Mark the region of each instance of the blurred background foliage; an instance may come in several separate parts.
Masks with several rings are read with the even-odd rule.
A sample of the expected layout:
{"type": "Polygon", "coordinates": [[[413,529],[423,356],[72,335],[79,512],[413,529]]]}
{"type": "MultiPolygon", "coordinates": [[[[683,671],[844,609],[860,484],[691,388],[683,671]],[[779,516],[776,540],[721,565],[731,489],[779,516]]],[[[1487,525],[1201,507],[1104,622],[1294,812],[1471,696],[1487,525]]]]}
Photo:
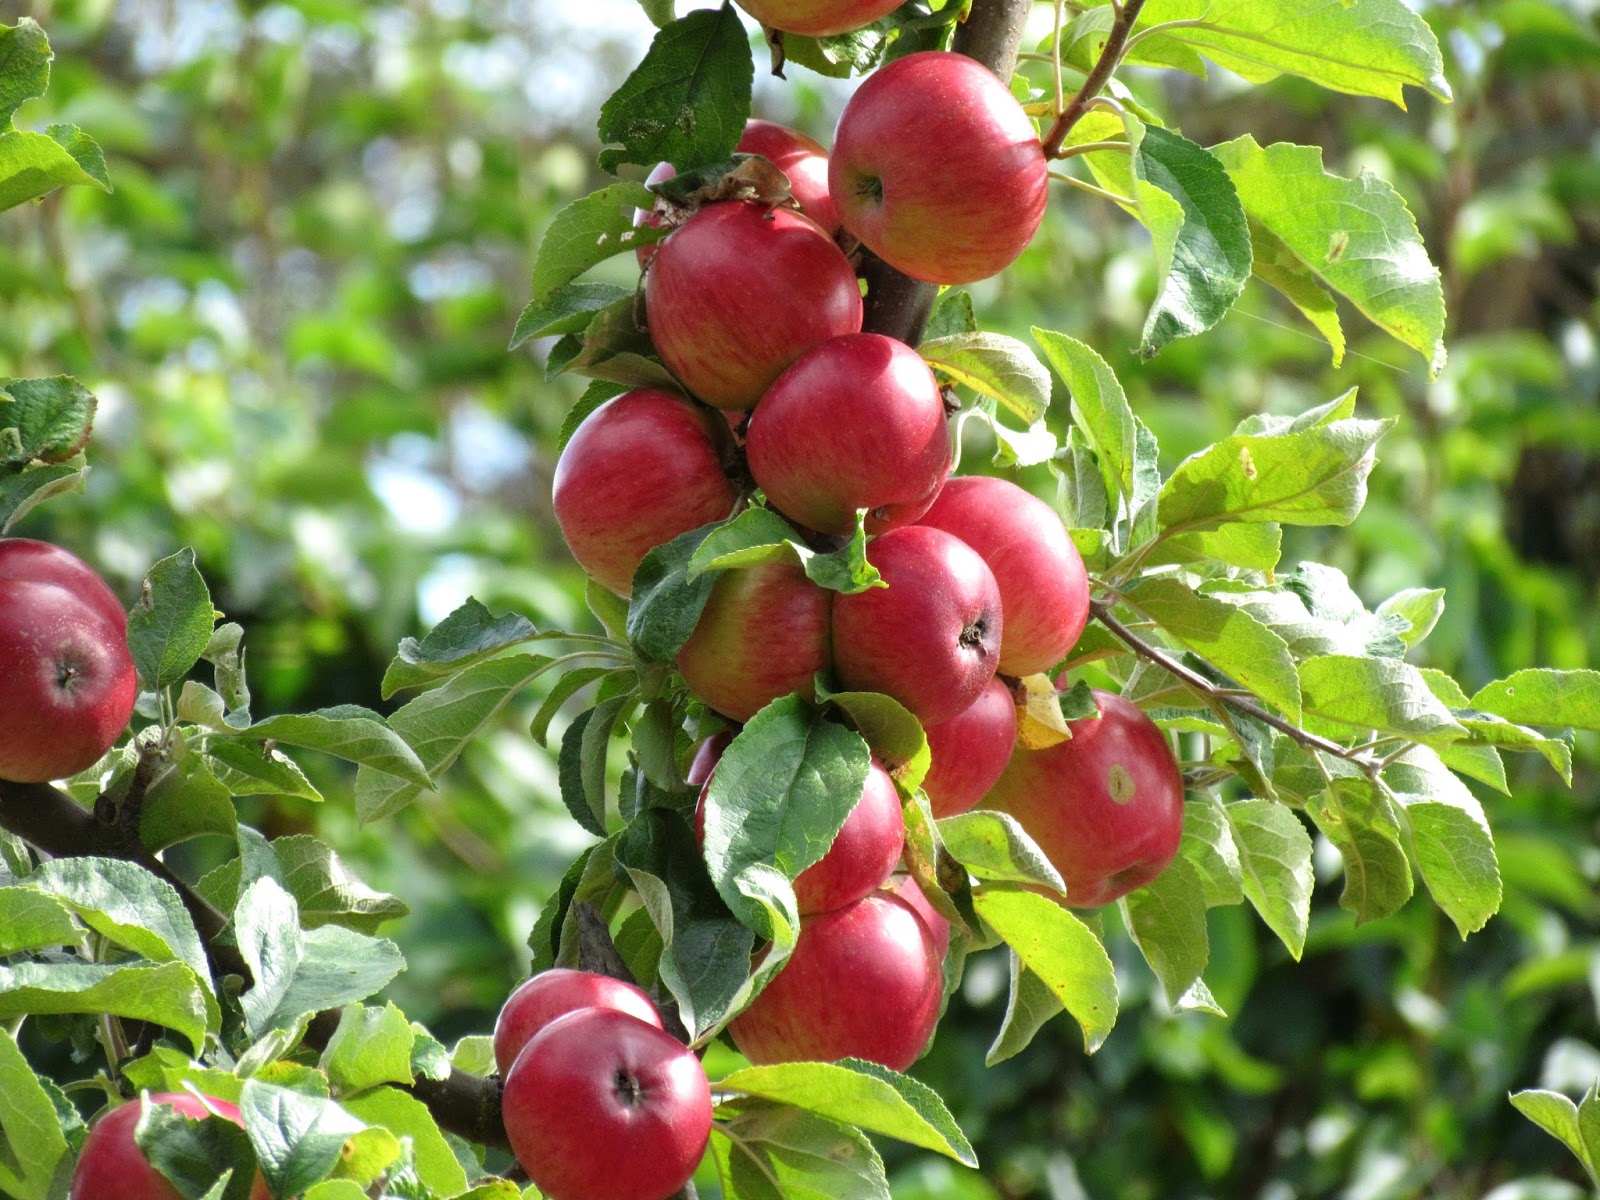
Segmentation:
{"type": "MultiPolygon", "coordinates": [[[[0,23],[31,15],[46,27],[58,56],[50,95],[18,113],[23,128],[72,120],[104,145],[116,194],[76,189],[0,217],[0,377],[76,373],[102,402],[86,495],[40,509],[18,531],[76,547],[130,596],[148,564],[183,544],[195,545],[219,607],[244,624],[258,715],[352,701],[384,709],[377,683],[399,637],[424,630],[470,594],[548,625],[585,624],[580,575],[562,547],[547,501],[555,434],[578,385],[543,379],[544,342],[505,352],[541,229],[561,204],[597,185],[597,107],[641,55],[653,30],[633,0],[0,0],[0,23]]],[[[1358,385],[1367,415],[1396,415],[1365,514],[1350,531],[1290,531],[1286,555],[1342,567],[1371,602],[1405,586],[1445,586],[1450,607],[1420,656],[1475,686],[1524,665],[1597,666],[1600,563],[1600,27],[1595,0],[1441,0],[1420,5],[1444,45],[1455,104],[1410,93],[1410,112],[1286,82],[1251,90],[1232,78],[1130,72],[1135,91],[1201,143],[1240,135],[1323,145],[1330,170],[1378,172],[1405,194],[1443,271],[1451,312],[1450,363],[1441,376],[1346,312],[1352,352],[1337,371],[1313,331],[1258,285],[1218,330],[1139,365],[1130,354],[1156,281],[1143,232],[1107,204],[1063,191],[1030,253],[1004,277],[973,289],[986,327],[1024,336],[1032,323],[1073,333],[1111,358],[1171,465],[1254,410],[1294,411],[1358,385]]],[[[1486,795],[1507,884],[1503,914],[1465,944],[1425,899],[1359,930],[1337,906],[1337,856],[1320,857],[1317,908],[1302,964],[1239,908],[1212,910],[1209,985],[1231,1018],[1166,1014],[1136,958],[1125,954],[1123,1023],[1091,1060],[1061,1018],[1021,1057],[989,1071],[981,1063],[1004,1006],[1004,965],[977,957],[921,1073],[947,1097],[985,1160],[981,1175],[903,1153],[890,1161],[903,1200],[1246,1198],[1571,1200],[1578,1166],[1506,1104],[1508,1089],[1542,1085],[1577,1093],[1600,1075],[1600,861],[1595,744],[1581,742],[1574,790],[1523,761],[1510,798],[1486,795]]],[[[336,766],[310,763],[330,801],[319,807],[284,802],[244,814],[272,835],[315,829],[372,883],[405,896],[414,913],[390,928],[411,964],[390,995],[444,1037],[487,1030],[500,1000],[526,969],[525,939],[540,904],[584,839],[556,799],[553,765],[514,712],[427,798],[395,821],[359,830],[336,766]]],[[[757,112],[826,138],[848,87],[793,66],[789,80],[758,79],[757,112]]],[[[632,278],[626,257],[603,268],[618,282],[632,278]]],[[[209,863],[204,842],[184,848],[196,869],[209,863]]]]}

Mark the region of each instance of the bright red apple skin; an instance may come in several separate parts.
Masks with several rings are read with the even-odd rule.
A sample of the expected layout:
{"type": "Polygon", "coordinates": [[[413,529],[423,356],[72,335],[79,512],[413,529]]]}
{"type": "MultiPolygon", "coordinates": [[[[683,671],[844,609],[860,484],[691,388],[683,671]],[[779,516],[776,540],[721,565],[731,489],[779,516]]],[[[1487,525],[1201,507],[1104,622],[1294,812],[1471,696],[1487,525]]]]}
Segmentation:
{"type": "MultiPolygon", "coordinates": [[[[899,793],[887,771],[874,759],[860,796],[824,856],[800,873],[793,882],[799,912],[802,916],[834,910],[849,905],[883,885],[899,863],[904,849],[905,825],[899,793]]],[[[704,848],[705,817],[710,774],[706,774],[692,823],[697,841],[704,848]]]]}
{"type": "Polygon", "coordinates": [[[1018,746],[1007,769],[985,801],[986,807],[1011,814],[1033,838],[1066,883],[1066,904],[1088,909],[1109,903],[1157,878],[1177,853],[1181,836],[1184,796],[1182,774],[1165,735],[1136,705],[1112,693],[1094,691],[1102,716],[1070,722],[1073,738],[1043,750],[1031,750],[1018,746]]]}
{"type": "Polygon", "coordinates": [[[92,766],[112,746],[129,723],[138,692],[136,671],[124,637],[125,619],[113,623],[94,596],[87,602],[63,585],[13,578],[0,580],[0,710],[0,779],[15,782],[44,782],[69,776],[92,766]]]}
{"type": "Polygon", "coordinates": [[[660,389],[636,389],[606,402],[585,418],[560,455],[553,477],[553,500],[557,520],[576,561],[601,585],[622,596],[630,595],[634,571],[649,550],[689,530],[730,515],[739,494],[723,468],[728,434],[724,421],[679,395],[660,389]]]}
{"type": "MultiPolygon", "coordinates": [[[[973,703],[956,716],[925,728],[933,763],[922,785],[936,818],[954,816],[976,808],[1007,767],[1016,738],[1017,708],[1010,688],[998,677],[986,685],[973,703]]],[[[1010,625],[1010,609],[1004,607],[1007,630],[1010,625]]]]}
{"type": "Polygon", "coordinates": [[[1005,616],[1005,632],[1000,651],[999,672],[1017,677],[1046,672],[1063,660],[1081,635],[1089,615],[1089,590],[1085,566],[1060,517],[1043,501],[1007,480],[984,476],[965,476],[949,480],[919,524],[940,528],[962,539],[982,556],[997,579],[1005,616]]]}
{"type": "Polygon", "coordinates": [[[697,625],[678,655],[677,666],[691,690],[712,709],[739,722],[747,721],[770,701],[793,692],[814,695],[813,676],[831,663],[829,633],[830,593],[810,580],[797,562],[779,561],[725,571],[716,581],[697,625]]]}
{"type": "Polygon", "coordinates": [[[856,1056],[903,1072],[918,1058],[934,1031],[942,998],[941,962],[933,936],[915,910],[896,895],[879,890],[847,907],[804,919],[794,953],[774,979],[728,1027],[738,1049],[756,1064],[792,1061],[832,1061],[856,1056]]]}
{"type": "Polygon", "coordinates": [[[849,595],[836,593],[833,602],[833,650],[836,675],[847,688],[886,693],[908,708],[927,727],[954,718],[970,706],[994,677],[1003,633],[1002,608],[998,587],[984,560],[961,540],[939,529],[908,525],[879,536],[869,543],[868,557],[888,585],[849,595]]]}
{"type": "MultiPolygon", "coordinates": [[[[134,1137],[141,1110],[139,1100],[132,1100],[106,1113],[91,1127],[75,1169],[70,1190],[70,1200],[182,1200],[181,1194],[145,1157],[134,1137]]],[[[186,1093],[151,1093],[149,1099],[152,1104],[172,1107],[187,1118],[200,1119],[213,1115],[196,1096],[186,1093]]],[[[207,1101],[216,1114],[242,1126],[239,1108],[225,1101],[213,1098],[207,1101]]],[[[266,1184],[258,1172],[251,1194],[253,1200],[271,1200],[266,1184]]]]}
{"type": "Polygon", "coordinates": [[[916,912],[931,936],[938,958],[942,961],[948,953],[951,931],[950,922],[934,907],[916,880],[908,874],[901,874],[893,877],[886,887],[916,912]]]}
{"type": "Polygon", "coordinates": [[[712,1104],[706,1075],[694,1053],[666,1033],[627,1014],[607,1009],[588,1009],[566,1015],[548,1025],[528,1043],[505,1076],[502,1111],[507,1137],[517,1158],[541,1193],[551,1200],[665,1200],[688,1182],[705,1151],[712,1121],[712,1104]]]}
{"type": "Polygon", "coordinates": [[[840,227],[839,216],[828,188],[828,158],[826,149],[819,143],[803,133],[785,126],[759,119],[750,119],[736,148],[736,152],[762,155],[786,175],[789,181],[793,199],[799,204],[801,212],[832,237],[840,227]]]}
{"type": "Polygon", "coordinates": [[[127,615],[122,603],[98,573],[79,557],[56,545],[31,539],[13,538],[0,540],[0,580],[28,580],[59,585],[101,614],[121,637],[126,634],[127,615]]]}
{"type": "Polygon", "coordinates": [[[765,26],[805,36],[830,36],[860,29],[893,11],[904,0],[737,0],[738,5],[765,26]]]}
{"type": "Polygon", "coordinates": [[[940,387],[926,363],[904,343],[878,334],[864,333],[834,338],[801,357],[771,385],[752,417],[746,434],[749,471],[775,508],[802,527],[824,533],[848,534],[854,531],[856,509],[868,509],[867,531],[879,532],[917,520],[933,502],[951,470],[951,445],[940,387]]]}
{"type": "Polygon", "coordinates": [[[645,280],[646,308],[651,338],[665,365],[692,394],[716,408],[746,410],[755,405],[772,381],[806,351],[834,336],[860,331],[863,300],[852,267],[832,238],[812,221],[789,209],[736,201],[708,204],[660,243],[645,280]]]}
{"type": "Polygon", "coordinates": [[[493,1046],[497,1068],[503,1077],[522,1048],[548,1024],[567,1013],[589,1008],[605,1008],[623,1012],[661,1029],[662,1023],[655,1005],[642,990],[624,981],[591,972],[554,967],[532,977],[514,990],[503,1005],[494,1027],[493,1046]]]}
{"type": "Polygon", "coordinates": [[[844,227],[883,260],[905,274],[931,283],[956,284],[987,278],[1008,266],[1031,241],[1045,210],[1048,193],[1047,162],[1034,126],[1004,83],[974,59],[947,51],[925,51],[891,62],[868,77],[848,101],[837,126],[830,158],[830,187],[844,227]]]}
{"type": "Polygon", "coordinates": [[[724,731],[712,735],[704,739],[697,748],[685,777],[688,784],[694,787],[702,787],[709,779],[717,761],[732,739],[733,733],[724,731]]]}

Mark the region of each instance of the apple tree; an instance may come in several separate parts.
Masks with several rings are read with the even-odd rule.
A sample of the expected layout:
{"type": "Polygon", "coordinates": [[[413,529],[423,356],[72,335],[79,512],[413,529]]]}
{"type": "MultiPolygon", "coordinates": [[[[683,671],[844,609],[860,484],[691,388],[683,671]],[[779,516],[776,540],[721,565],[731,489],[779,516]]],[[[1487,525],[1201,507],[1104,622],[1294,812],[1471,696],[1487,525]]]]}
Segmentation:
{"type": "MultiPolygon", "coordinates": [[[[1021,1056],[1048,1021],[1071,1020],[1091,1054],[1112,1037],[1120,1003],[1116,957],[1136,952],[1171,1011],[1222,1013],[1208,985],[1208,909],[1247,907],[1296,959],[1307,945],[1317,841],[1342,860],[1342,906],[1357,924],[1430,903],[1465,937],[1484,928],[1502,902],[1495,839],[1480,795],[1509,792],[1506,754],[1535,754],[1570,782],[1573,729],[1600,729],[1600,681],[1593,672],[1529,667],[1475,689],[1407,660],[1441,618],[1443,592],[1407,587],[1370,609],[1336,567],[1283,560],[1284,527],[1347,527],[1358,518],[1390,419],[1366,415],[1354,388],[1296,414],[1259,413],[1163,472],[1158,439],[1101,351],[1070,331],[1034,326],[1029,342],[989,329],[971,291],[1023,253],[1049,206],[1101,207],[1145,228],[1160,283],[1137,346],[1142,361],[1214,329],[1246,292],[1271,288],[1342,359],[1352,311],[1437,372],[1445,363],[1445,292],[1405,201],[1384,181],[1329,172],[1317,146],[1258,141],[1249,129],[1202,146],[1139,83],[1143,72],[1229,70],[1254,84],[1280,77],[1402,105],[1408,87],[1449,98],[1434,34],[1401,0],[1323,6],[1129,0],[1053,5],[1043,43],[1022,51],[1036,4],[766,0],[711,9],[653,2],[651,48],[597,114],[607,186],[564,207],[544,232],[511,348],[554,337],[546,372],[590,381],[563,425],[552,499],[565,540],[590,579],[585,625],[551,629],[469,599],[430,631],[401,641],[378,686],[392,706],[253,712],[244,628],[217,611],[191,548],[154,562],[129,608],[75,555],[26,536],[39,505],[69,506],[94,461],[95,396],[69,377],[0,380],[0,1016],[0,1189],[23,1200],[259,1196],[662,1200],[699,1189],[732,1197],[889,1195],[878,1136],[977,1164],[948,1104],[913,1072],[972,953],[1003,953],[1011,992],[987,1061],[1021,1056]],[[325,839],[267,836],[238,819],[239,797],[322,797],[296,755],[344,760],[361,822],[388,822],[421,798],[533,688],[542,696],[526,736],[553,754],[567,815],[590,838],[527,933],[531,978],[488,1029],[447,1044],[383,995],[407,963],[379,928],[406,905],[358,880],[325,839]],[[829,149],[751,117],[757,68],[858,79],[829,149]],[[105,1065],[69,1092],[19,1050],[23,1023],[105,1065]],[[174,868],[166,852],[201,836],[226,840],[228,860],[198,878],[174,868]],[[623,254],[642,267],[633,287],[589,276],[623,254]]],[[[45,92],[53,57],[43,28],[28,19],[0,30],[0,207],[22,205],[63,186],[113,186],[95,141],[76,126],[13,130],[14,110],[45,92]]],[[[1532,1092],[1518,1104],[1589,1158],[1580,1109],[1532,1092]]]]}

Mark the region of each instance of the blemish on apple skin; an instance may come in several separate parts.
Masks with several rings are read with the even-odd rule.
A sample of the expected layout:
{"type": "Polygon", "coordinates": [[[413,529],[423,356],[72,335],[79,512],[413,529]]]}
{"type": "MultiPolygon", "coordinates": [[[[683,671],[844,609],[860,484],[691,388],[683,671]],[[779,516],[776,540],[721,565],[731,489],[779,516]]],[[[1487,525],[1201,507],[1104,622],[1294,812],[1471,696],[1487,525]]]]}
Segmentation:
{"type": "Polygon", "coordinates": [[[1108,793],[1113,802],[1123,806],[1133,800],[1137,789],[1133,776],[1127,768],[1119,763],[1112,763],[1108,769],[1107,774],[1108,793]]]}

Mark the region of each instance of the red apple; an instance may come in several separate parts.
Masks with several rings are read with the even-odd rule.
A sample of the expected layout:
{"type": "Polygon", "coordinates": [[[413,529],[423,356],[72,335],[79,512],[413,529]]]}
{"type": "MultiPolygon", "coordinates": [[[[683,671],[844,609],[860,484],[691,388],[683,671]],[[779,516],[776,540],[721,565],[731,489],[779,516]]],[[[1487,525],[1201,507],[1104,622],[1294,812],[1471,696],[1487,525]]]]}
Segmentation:
{"type": "Polygon", "coordinates": [[[704,207],[660,244],[645,281],[646,309],[651,338],[665,365],[698,398],[720,409],[750,409],[783,370],[811,348],[835,336],[860,330],[863,300],[852,267],[832,238],[814,223],[792,210],[742,202],[721,202],[704,207]]]}
{"type": "Polygon", "coordinates": [[[494,1027],[493,1048],[498,1071],[504,1076],[522,1048],[548,1024],[567,1013],[589,1008],[602,1008],[620,1011],[660,1028],[662,1024],[655,1005],[646,994],[634,985],[601,974],[563,968],[553,968],[535,975],[513,991],[502,1007],[494,1027]]]}
{"type": "Polygon", "coordinates": [[[955,536],[925,526],[906,526],[881,535],[869,544],[868,557],[888,585],[854,594],[836,594],[833,603],[833,652],[836,673],[846,688],[886,693],[908,708],[927,727],[954,718],[972,704],[994,676],[1003,630],[1001,600],[995,578],[978,554],[955,536]]]}
{"type": "Polygon", "coordinates": [[[575,559],[601,585],[622,596],[630,595],[634,571],[649,550],[689,530],[730,515],[739,493],[723,467],[729,433],[723,420],[674,392],[651,388],[632,391],[606,402],[585,418],[560,455],[553,477],[553,500],[558,523],[575,559]]]}
{"type": "Polygon", "coordinates": [[[708,781],[717,761],[732,739],[733,733],[724,731],[712,735],[703,740],[697,748],[686,776],[686,782],[692,787],[701,787],[708,781]]]}
{"type": "Polygon", "coordinates": [[[886,886],[892,892],[913,909],[923,922],[930,934],[937,954],[941,962],[948,952],[951,933],[951,923],[932,904],[916,880],[908,874],[895,875],[886,886]]]}
{"type": "Polygon", "coordinates": [[[1094,691],[1102,715],[1071,722],[1072,739],[1039,751],[1017,747],[1004,774],[989,794],[986,806],[1013,815],[1060,873],[1066,886],[1066,904],[1089,909],[1107,904],[1157,878],[1177,853],[1181,836],[1184,796],[1182,774],[1165,735],[1137,706],[1113,693],[1094,691]]]}
{"type": "Polygon", "coordinates": [[[753,118],[748,121],[736,149],[740,153],[760,154],[775,166],[789,179],[792,197],[800,205],[800,211],[831,236],[838,232],[840,222],[828,185],[828,156],[824,147],[806,134],[772,122],[753,118]]]}
{"type": "MultiPolygon", "coordinates": [[[[141,1103],[136,1099],[111,1110],[94,1123],[84,1143],[71,1181],[70,1200],[183,1200],[180,1191],[151,1165],[135,1140],[135,1130],[141,1115],[141,1103]]],[[[148,1103],[172,1108],[187,1118],[201,1120],[214,1114],[242,1126],[241,1112],[234,1104],[210,1097],[204,1103],[190,1092],[149,1094],[148,1103]]],[[[251,1193],[252,1200],[270,1200],[270,1193],[258,1172],[251,1193]]]]}
{"type": "MultiPolygon", "coordinates": [[[[645,186],[654,185],[675,177],[677,169],[670,162],[660,162],[649,172],[644,181],[645,186]]],[[[662,218],[652,209],[635,208],[632,224],[637,228],[642,227],[659,228],[663,223],[662,218]]],[[[636,259],[642,269],[646,267],[654,257],[658,243],[639,247],[635,251],[636,259]]]]}
{"type": "Polygon", "coordinates": [[[727,570],[717,579],[697,625],[678,655],[677,667],[692,692],[714,710],[739,722],[747,721],[772,700],[797,691],[811,697],[815,673],[830,665],[829,636],[830,593],[811,581],[797,562],[778,561],[727,570]]]}
{"type": "Polygon", "coordinates": [[[929,366],[906,344],[878,334],[863,333],[835,338],[806,353],[775,381],[752,416],[746,436],[749,471],[775,508],[801,526],[823,533],[848,534],[854,531],[856,509],[869,509],[867,530],[875,533],[917,520],[931,504],[951,470],[951,447],[942,394],[929,366]]]}
{"type": "Polygon", "coordinates": [[[1008,266],[1030,242],[1045,212],[1048,183],[1047,161],[1033,124],[1003,81],[974,59],[947,51],[925,51],[893,61],[869,76],[847,102],[837,127],[830,159],[830,188],[845,228],[892,267],[915,278],[939,284],[965,283],[989,277],[1008,266]]]}
{"type": "Polygon", "coordinates": [[[1046,503],[1009,481],[987,476],[967,476],[951,479],[918,523],[947,531],[962,539],[982,556],[998,582],[1005,618],[1005,631],[1000,650],[999,672],[1018,677],[1045,672],[1060,662],[1069,652],[1086,626],[1089,610],[1089,588],[1084,564],[1060,517],[1046,503]]]}
{"type": "Polygon", "coordinates": [[[807,36],[830,36],[857,30],[892,12],[904,0],[737,0],[739,6],[766,27],[807,36]]]}
{"type": "Polygon", "coordinates": [[[138,692],[136,670],[125,640],[126,616],[104,584],[88,568],[63,551],[49,555],[22,541],[0,543],[0,665],[0,779],[16,782],[44,782],[69,776],[92,766],[114,744],[130,720],[138,692]],[[30,577],[36,569],[44,578],[30,577]]]}
{"type": "MultiPolygon", "coordinates": [[[[932,758],[932,765],[922,784],[936,819],[964,813],[976,807],[1005,770],[1016,739],[1017,717],[1016,703],[1009,686],[997,678],[990,681],[971,705],[955,716],[925,729],[932,758]]],[[[1007,632],[1010,627],[1010,609],[1002,604],[1007,632]]]]}
{"type": "Polygon", "coordinates": [[[791,1061],[832,1061],[856,1056],[903,1072],[917,1059],[935,1030],[942,997],[942,971],[934,938],[917,913],[902,899],[885,891],[876,891],[850,906],[804,919],[794,953],[773,980],[729,1026],[729,1032],[740,1051],[757,1064],[791,1061]]]}
{"type": "MultiPolygon", "coordinates": [[[[875,759],[872,763],[861,794],[824,856],[803,871],[792,881],[801,915],[830,911],[852,903],[878,888],[893,872],[903,853],[905,829],[899,792],[887,773],[875,759]]],[[[693,824],[697,842],[704,847],[707,798],[711,774],[707,775],[696,807],[693,824]]],[[[715,759],[708,768],[714,773],[715,759]]]]}
{"type": "Polygon", "coordinates": [[[664,1200],[686,1184],[704,1154],[712,1121],[712,1103],[706,1075],[694,1053],[664,1032],[629,1015],[609,1009],[585,1009],[554,1020],[528,1043],[506,1074],[501,1108],[507,1136],[515,1155],[541,1193],[551,1200],[664,1200]]]}

